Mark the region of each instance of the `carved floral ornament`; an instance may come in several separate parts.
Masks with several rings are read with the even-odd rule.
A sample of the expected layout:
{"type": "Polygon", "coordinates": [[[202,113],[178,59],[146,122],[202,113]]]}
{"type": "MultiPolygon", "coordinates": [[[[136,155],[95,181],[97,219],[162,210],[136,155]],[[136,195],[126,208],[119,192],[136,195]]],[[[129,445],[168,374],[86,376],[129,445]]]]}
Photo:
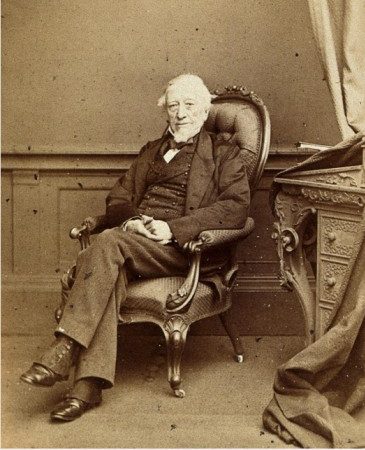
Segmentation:
{"type": "Polygon", "coordinates": [[[330,232],[334,230],[336,231],[340,231],[353,234],[356,234],[359,228],[359,222],[351,220],[337,219],[339,218],[329,217],[324,217],[323,220],[323,225],[324,229],[328,232],[330,232]]]}
{"type": "Polygon", "coordinates": [[[234,85],[235,86],[228,86],[224,88],[224,92],[223,93],[218,89],[217,89],[212,92],[211,93],[216,96],[224,94],[235,94],[235,95],[239,94],[243,96],[244,97],[248,97],[255,103],[263,106],[263,102],[253,91],[249,91],[246,87],[242,86],[238,86],[234,85]]]}
{"type": "Polygon", "coordinates": [[[352,206],[356,205],[363,208],[365,204],[365,192],[350,192],[321,188],[322,189],[315,188],[296,186],[291,186],[283,185],[283,191],[288,194],[294,196],[300,196],[310,201],[340,204],[352,206]]]}
{"type": "Polygon", "coordinates": [[[322,189],[319,190],[315,189],[305,188],[301,188],[301,195],[312,200],[326,202],[331,202],[339,204],[357,205],[363,207],[364,205],[364,199],[361,194],[345,192],[341,192],[322,189]]]}
{"type": "Polygon", "coordinates": [[[177,315],[172,317],[164,324],[164,326],[165,330],[170,334],[174,332],[174,331],[178,331],[182,333],[184,331],[188,328],[188,326],[181,316],[177,315]]]}
{"type": "Polygon", "coordinates": [[[275,202],[275,212],[279,221],[275,223],[272,238],[276,240],[280,239],[281,243],[280,244],[286,252],[291,252],[295,250],[299,243],[299,234],[305,234],[305,240],[309,242],[309,237],[311,238],[313,233],[311,232],[305,233],[308,227],[310,216],[313,216],[316,212],[316,210],[307,200],[299,198],[293,199],[293,197],[281,191],[277,196],[275,202]]]}
{"type": "Polygon", "coordinates": [[[359,227],[359,222],[352,220],[347,220],[330,217],[323,217],[322,227],[324,239],[322,241],[322,251],[328,254],[336,255],[348,258],[350,258],[353,251],[353,246],[351,245],[352,237],[358,233],[359,227]]]}
{"type": "Polygon", "coordinates": [[[324,242],[323,247],[323,252],[344,257],[350,258],[351,254],[352,254],[353,248],[351,245],[347,245],[343,244],[339,245],[331,244],[328,240],[324,242]]]}
{"type": "Polygon", "coordinates": [[[323,175],[317,178],[316,181],[321,183],[325,183],[327,184],[344,186],[349,187],[357,187],[358,185],[355,179],[347,174],[345,173],[339,173],[337,174],[331,174],[323,175]]]}

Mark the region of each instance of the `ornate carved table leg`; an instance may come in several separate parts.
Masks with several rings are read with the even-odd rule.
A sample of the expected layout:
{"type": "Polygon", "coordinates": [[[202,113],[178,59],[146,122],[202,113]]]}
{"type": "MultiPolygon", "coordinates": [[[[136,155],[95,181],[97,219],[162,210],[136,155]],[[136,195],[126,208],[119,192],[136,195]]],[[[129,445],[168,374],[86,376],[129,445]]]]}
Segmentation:
{"type": "Polygon", "coordinates": [[[180,316],[176,315],[171,317],[164,325],[164,333],[166,338],[167,348],[168,378],[171,387],[177,397],[182,398],[185,396],[185,391],[180,388],[181,382],[180,367],[181,359],[184,348],[189,327],[180,316]]]}
{"type": "Polygon", "coordinates": [[[278,221],[274,222],[274,231],[272,237],[277,241],[277,250],[280,261],[281,286],[290,290],[294,290],[301,304],[306,324],[306,346],[314,341],[315,335],[315,320],[316,314],[315,297],[313,293],[309,282],[307,270],[308,264],[303,246],[308,239],[308,230],[316,210],[309,202],[294,195],[290,195],[282,191],[278,193],[275,202],[275,211],[278,221]]]}

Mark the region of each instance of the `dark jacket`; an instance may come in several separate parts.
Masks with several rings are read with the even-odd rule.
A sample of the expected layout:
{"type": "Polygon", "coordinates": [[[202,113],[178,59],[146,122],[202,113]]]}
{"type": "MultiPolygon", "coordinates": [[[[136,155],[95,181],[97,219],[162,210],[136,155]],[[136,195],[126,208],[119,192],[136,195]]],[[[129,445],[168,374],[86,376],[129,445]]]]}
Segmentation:
{"type": "MultiPolygon", "coordinates": [[[[209,133],[203,128],[199,134],[198,143],[192,161],[188,181],[184,216],[168,221],[173,234],[180,246],[193,239],[203,230],[214,229],[230,229],[241,228],[244,224],[248,214],[250,199],[249,187],[245,167],[245,161],[238,147],[217,140],[215,135],[209,133]]],[[[147,143],[142,149],[128,171],[119,179],[110,192],[106,200],[106,212],[105,219],[107,226],[111,227],[119,225],[126,220],[139,214],[138,207],[146,191],[146,176],[150,166],[167,135],[163,135],[160,139],[147,143]]]]}

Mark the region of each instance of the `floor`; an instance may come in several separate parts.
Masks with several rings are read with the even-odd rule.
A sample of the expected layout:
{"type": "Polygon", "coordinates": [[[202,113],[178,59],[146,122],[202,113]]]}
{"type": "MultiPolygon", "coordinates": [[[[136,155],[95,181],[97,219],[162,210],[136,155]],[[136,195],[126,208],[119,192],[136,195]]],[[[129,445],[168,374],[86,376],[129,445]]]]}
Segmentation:
{"type": "Polygon", "coordinates": [[[216,447],[275,448],[286,447],[283,442],[263,429],[260,415],[272,396],[271,390],[275,368],[302,348],[302,339],[298,337],[243,337],[247,360],[242,365],[233,361],[231,345],[227,338],[222,336],[190,336],[184,353],[183,368],[184,386],[187,395],[182,400],[173,396],[166,381],[165,365],[162,342],[158,336],[122,336],[118,361],[116,384],[113,389],[104,392],[103,402],[99,407],[88,412],[74,423],[54,424],[49,421],[49,411],[70,387],[69,382],[57,385],[50,389],[29,386],[19,381],[19,376],[29,365],[32,360],[47,344],[45,337],[15,336],[5,336],[2,340],[2,448],[111,448],[119,447],[212,448],[216,447]]]}
{"type": "MultiPolygon", "coordinates": [[[[34,356],[43,350],[48,343],[44,337],[16,336],[4,336],[2,342],[2,448],[217,448],[283,448],[290,447],[262,428],[261,415],[272,396],[272,386],[275,368],[300,350],[303,344],[301,337],[293,336],[242,337],[247,357],[242,365],[233,361],[231,345],[227,338],[222,336],[190,336],[184,353],[183,370],[185,398],[179,399],[172,395],[166,379],[163,341],[157,336],[121,336],[115,388],[104,392],[103,402],[99,407],[88,412],[75,422],[58,424],[49,422],[49,412],[70,387],[70,382],[59,384],[50,389],[29,386],[19,381],[19,375],[28,367],[34,356]]],[[[359,420],[365,423],[365,413],[359,420]]]]}

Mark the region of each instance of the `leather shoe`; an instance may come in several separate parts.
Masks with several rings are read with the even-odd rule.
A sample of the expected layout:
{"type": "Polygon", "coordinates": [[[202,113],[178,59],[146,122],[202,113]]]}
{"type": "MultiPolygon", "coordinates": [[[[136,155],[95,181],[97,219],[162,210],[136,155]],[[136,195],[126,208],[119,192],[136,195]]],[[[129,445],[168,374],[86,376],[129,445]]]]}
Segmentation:
{"type": "Polygon", "coordinates": [[[56,406],[54,410],[50,413],[51,420],[56,421],[72,421],[82,416],[85,411],[99,405],[101,403],[89,403],[79,399],[70,397],[71,398],[67,398],[56,406]]]}
{"type": "Polygon", "coordinates": [[[68,337],[64,335],[60,335],[43,354],[39,359],[33,362],[43,366],[62,377],[68,377],[70,370],[72,366],[75,362],[78,354],[79,347],[75,341],[68,337]]]}
{"type": "Polygon", "coordinates": [[[21,375],[20,379],[25,382],[33,385],[51,387],[57,382],[67,380],[68,378],[71,367],[74,363],[78,355],[79,347],[75,341],[66,336],[59,336],[39,359],[34,362],[30,369],[21,375]]]}
{"type": "Polygon", "coordinates": [[[20,378],[23,381],[30,384],[38,386],[49,387],[53,386],[56,382],[65,380],[68,377],[62,377],[61,375],[57,374],[50,369],[46,367],[36,363],[34,363],[29,370],[22,374],[20,378]]]}

